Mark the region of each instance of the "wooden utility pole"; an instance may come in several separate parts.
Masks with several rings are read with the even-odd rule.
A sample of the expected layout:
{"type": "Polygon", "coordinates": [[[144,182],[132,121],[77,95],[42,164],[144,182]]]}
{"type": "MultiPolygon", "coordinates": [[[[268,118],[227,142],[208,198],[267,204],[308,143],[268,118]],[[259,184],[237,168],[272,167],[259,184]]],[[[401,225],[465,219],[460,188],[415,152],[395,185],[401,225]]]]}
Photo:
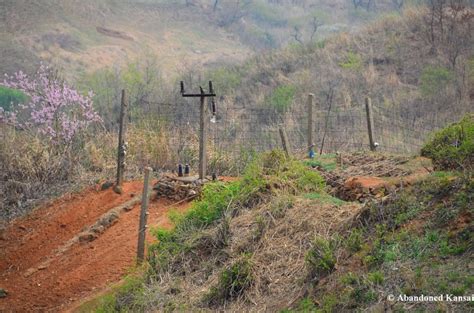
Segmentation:
{"type": "Polygon", "coordinates": [[[145,245],[145,241],[147,225],[148,209],[149,199],[149,195],[150,187],[149,189],[150,178],[150,174],[153,170],[149,167],[145,167],[144,185],[142,195],[141,211],[140,216],[138,235],[137,256],[137,263],[140,264],[142,263],[144,259],[145,245]]]}
{"type": "Polygon", "coordinates": [[[314,94],[310,93],[308,95],[308,104],[307,102],[308,110],[308,120],[307,137],[308,143],[307,141],[308,150],[309,154],[314,149],[313,132],[313,108],[314,94]]]}
{"type": "Polygon", "coordinates": [[[374,133],[374,124],[373,120],[372,105],[370,97],[366,97],[365,100],[366,113],[367,121],[368,132],[370,149],[371,151],[375,151],[376,149],[376,144],[375,146],[373,131],[374,133]]]}
{"type": "MultiPolygon", "coordinates": [[[[202,87],[200,87],[200,93],[194,94],[186,94],[184,90],[184,84],[181,80],[181,93],[183,97],[200,97],[200,126],[199,161],[199,179],[203,180],[206,176],[206,169],[207,165],[206,154],[207,130],[206,97],[215,97],[216,95],[213,90],[212,81],[209,81],[209,92],[205,93],[202,87]]],[[[215,107],[213,104],[213,114],[215,114],[215,107]]]]}
{"type": "Polygon", "coordinates": [[[122,90],[121,101],[121,106],[119,120],[119,133],[117,155],[118,155],[117,160],[117,171],[116,184],[113,190],[117,193],[122,193],[122,186],[125,167],[125,160],[127,145],[125,139],[127,126],[127,122],[126,120],[128,103],[126,98],[126,94],[125,90],[122,90]]]}
{"type": "MultiPolygon", "coordinates": [[[[206,104],[206,99],[203,95],[200,98],[200,127],[199,150],[199,178],[204,179],[206,175],[207,161],[206,157],[207,153],[207,146],[206,148],[207,137],[206,104]]],[[[205,93],[201,87],[201,95],[205,93]]]]}
{"type": "Polygon", "coordinates": [[[286,132],[284,128],[279,128],[279,131],[282,142],[283,150],[284,150],[287,157],[291,156],[290,155],[289,146],[287,135],[286,132]]]}

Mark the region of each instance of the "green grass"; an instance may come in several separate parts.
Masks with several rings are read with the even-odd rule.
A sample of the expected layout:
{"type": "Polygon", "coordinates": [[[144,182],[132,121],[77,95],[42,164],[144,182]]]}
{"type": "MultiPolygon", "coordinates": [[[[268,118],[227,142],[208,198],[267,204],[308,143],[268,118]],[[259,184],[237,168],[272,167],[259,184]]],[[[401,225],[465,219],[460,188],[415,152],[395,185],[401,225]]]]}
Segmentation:
{"type": "Polygon", "coordinates": [[[317,237],[312,241],[312,246],[306,254],[305,259],[308,270],[311,277],[315,277],[327,275],[335,269],[336,261],[335,251],[337,247],[336,241],[332,239],[326,239],[321,237],[317,237]]]}
{"type": "Polygon", "coordinates": [[[307,199],[311,200],[315,200],[322,203],[331,204],[338,206],[340,206],[345,204],[348,203],[338,198],[332,196],[325,193],[308,193],[303,195],[304,198],[307,199]]]}
{"type": "Polygon", "coordinates": [[[242,258],[236,261],[227,268],[222,271],[219,276],[219,280],[217,285],[212,287],[211,288],[209,293],[205,295],[204,301],[211,304],[218,304],[237,297],[241,295],[244,291],[246,289],[250,287],[254,280],[252,272],[252,264],[250,255],[244,255],[242,258]]]}
{"type": "Polygon", "coordinates": [[[0,108],[2,108],[6,111],[10,111],[11,110],[17,105],[26,103],[28,100],[28,96],[27,96],[23,93],[20,91],[2,86],[0,86],[0,108]]]}
{"type": "MultiPolygon", "coordinates": [[[[474,278],[469,272],[470,257],[469,252],[474,241],[469,226],[464,225],[464,229],[456,231],[450,230],[454,220],[462,214],[472,210],[472,198],[474,194],[474,184],[470,176],[459,172],[437,172],[401,192],[387,202],[371,205],[347,231],[340,245],[332,245],[329,240],[321,240],[312,246],[309,253],[313,259],[310,267],[320,271],[319,277],[326,274],[325,281],[333,281],[337,278],[336,284],[330,284],[331,288],[317,285],[313,288],[321,288],[325,290],[317,292],[315,298],[319,300],[330,296],[335,297],[332,311],[362,311],[379,301],[382,294],[404,294],[411,295],[448,293],[455,295],[470,295],[473,290],[474,278]],[[345,259],[349,253],[351,266],[346,267],[346,262],[332,266],[333,256],[341,256],[345,259]],[[444,219],[440,220],[439,215],[442,211],[444,219]],[[343,274],[338,274],[341,269],[343,274]]],[[[324,312],[324,304],[320,303],[311,312],[324,312]]],[[[419,305],[420,310],[431,311],[431,304],[419,305]]],[[[466,303],[459,307],[462,312],[470,305],[466,303]]],[[[300,312],[296,308],[290,312],[300,312]]]]}
{"type": "Polygon", "coordinates": [[[318,155],[313,159],[304,161],[304,164],[310,167],[314,168],[318,167],[322,168],[326,171],[332,171],[336,169],[337,168],[336,155],[334,154],[324,154],[322,155],[318,155]]]}
{"type": "MultiPolygon", "coordinates": [[[[324,185],[323,179],[317,172],[308,170],[301,162],[287,159],[282,151],[272,151],[257,158],[248,165],[244,175],[240,180],[229,183],[210,183],[205,186],[199,201],[194,202],[191,208],[185,214],[174,214],[172,220],[175,226],[172,230],[157,229],[153,232],[159,242],[150,247],[151,255],[150,262],[153,268],[160,271],[169,270],[175,257],[192,250],[195,243],[190,238],[197,235],[204,228],[219,222],[226,214],[231,215],[236,211],[243,208],[250,208],[258,204],[269,200],[277,195],[280,197],[286,194],[290,196],[310,192],[322,192],[324,185]]],[[[280,204],[276,204],[276,210],[283,210],[292,204],[284,201],[280,204]]]]}
{"type": "Polygon", "coordinates": [[[342,69],[358,71],[362,69],[363,64],[362,63],[362,57],[358,54],[351,51],[349,51],[346,55],[344,61],[340,62],[339,65],[342,69]]]}

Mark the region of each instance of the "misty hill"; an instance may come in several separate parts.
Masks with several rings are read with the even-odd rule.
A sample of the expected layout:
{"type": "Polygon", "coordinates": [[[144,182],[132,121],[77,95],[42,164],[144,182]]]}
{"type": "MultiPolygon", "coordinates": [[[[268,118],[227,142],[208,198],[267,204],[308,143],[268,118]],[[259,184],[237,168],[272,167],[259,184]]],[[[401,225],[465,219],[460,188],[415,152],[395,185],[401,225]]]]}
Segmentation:
{"type": "Polygon", "coordinates": [[[1,2],[0,13],[2,20],[0,24],[0,49],[3,61],[0,67],[0,72],[11,73],[20,69],[31,72],[41,60],[66,70],[66,76],[75,78],[84,72],[90,72],[107,65],[122,64],[129,59],[133,59],[146,53],[157,55],[161,67],[168,73],[173,73],[185,64],[232,63],[245,58],[256,50],[276,48],[292,42],[306,42],[342,30],[349,30],[385,12],[399,8],[393,1],[372,1],[377,5],[355,5],[350,1],[274,1],[258,0],[236,1],[192,0],[181,1],[151,0],[123,1],[113,0],[81,1],[69,0],[65,1],[51,0],[30,1],[22,0],[5,0],[1,2]]]}

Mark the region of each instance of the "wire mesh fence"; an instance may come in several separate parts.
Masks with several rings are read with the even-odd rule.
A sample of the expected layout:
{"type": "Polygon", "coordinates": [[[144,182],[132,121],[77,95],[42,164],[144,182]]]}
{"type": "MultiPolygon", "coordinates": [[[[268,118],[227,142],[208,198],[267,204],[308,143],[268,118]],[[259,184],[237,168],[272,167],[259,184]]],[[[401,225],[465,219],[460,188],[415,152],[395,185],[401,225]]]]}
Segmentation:
{"type": "MultiPolygon", "coordinates": [[[[269,106],[241,107],[230,105],[222,105],[217,108],[217,113],[214,118],[208,108],[206,115],[206,138],[208,165],[208,170],[212,171],[226,164],[234,164],[237,169],[255,153],[276,149],[281,149],[282,145],[279,129],[284,128],[288,137],[291,153],[302,156],[308,153],[308,110],[306,105],[296,106],[283,112],[269,106]]],[[[318,153],[326,153],[360,151],[366,151],[370,149],[367,122],[366,107],[361,105],[356,107],[337,107],[331,110],[313,110],[313,130],[314,150],[318,153]]],[[[423,118],[408,118],[399,111],[374,105],[372,114],[374,121],[374,140],[378,145],[377,150],[384,152],[406,154],[415,154],[419,151],[427,137],[434,131],[446,125],[449,121],[423,116],[423,118]]],[[[184,100],[176,104],[159,104],[157,113],[160,122],[169,135],[167,141],[172,160],[197,167],[199,151],[199,123],[200,119],[199,104],[184,100]]]]}

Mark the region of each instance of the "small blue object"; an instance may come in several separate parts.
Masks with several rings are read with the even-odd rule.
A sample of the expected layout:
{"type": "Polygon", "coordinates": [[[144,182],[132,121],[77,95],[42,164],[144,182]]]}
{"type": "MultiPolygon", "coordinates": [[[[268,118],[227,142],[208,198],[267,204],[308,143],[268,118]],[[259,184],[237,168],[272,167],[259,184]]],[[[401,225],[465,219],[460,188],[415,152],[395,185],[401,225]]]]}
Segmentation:
{"type": "Polygon", "coordinates": [[[178,176],[181,177],[183,176],[183,168],[182,164],[178,164],[178,176]]]}
{"type": "Polygon", "coordinates": [[[315,153],[313,149],[310,149],[309,154],[309,158],[312,159],[315,157],[315,153]]]}

